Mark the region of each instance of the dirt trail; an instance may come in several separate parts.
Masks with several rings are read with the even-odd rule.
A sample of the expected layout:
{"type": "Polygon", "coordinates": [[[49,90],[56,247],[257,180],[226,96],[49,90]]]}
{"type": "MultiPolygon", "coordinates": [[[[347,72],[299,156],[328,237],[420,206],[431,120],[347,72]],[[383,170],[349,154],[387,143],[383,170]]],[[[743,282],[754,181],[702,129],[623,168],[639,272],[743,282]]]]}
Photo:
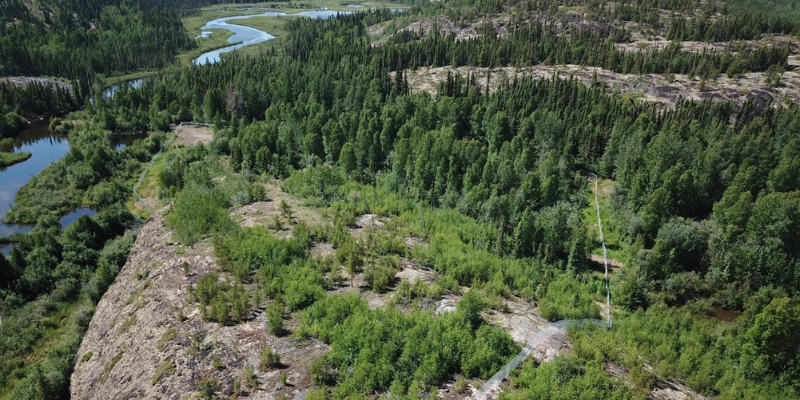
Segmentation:
{"type": "MultiPolygon", "coordinates": [[[[490,400],[496,398],[502,390],[502,384],[519,365],[528,357],[532,355],[537,363],[547,362],[560,355],[572,350],[566,330],[569,325],[597,324],[607,329],[611,329],[610,300],[610,292],[608,284],[608,274],[609,262],[606,253],[598,195],[599,189],[597,176],[590,174],[594,178],[592,187],[597,217],[597,226],[604,255],[601,259],[605,265],[606,304],[599,304],[604,310],[605,321],[593,319],[577,320],[565,320],[549,323],[529,307],[522,306],[523,302],[515,302],[505,301],[504,306],[510,312],[498,314],[492,322],[509,330],[513,339],[518,342],[523,341],[527,343],[518,355],[496,373],[477,390],[473,390],[472,400],[490,400]]],[[[675,380],[657,381],[651,390],[652,398],[664,400],[703,399],[697,392],[675,380]]],[[[619,366],[609,363],[606,369],[611,375],[627,381],[627,373],[619,366]]]]}

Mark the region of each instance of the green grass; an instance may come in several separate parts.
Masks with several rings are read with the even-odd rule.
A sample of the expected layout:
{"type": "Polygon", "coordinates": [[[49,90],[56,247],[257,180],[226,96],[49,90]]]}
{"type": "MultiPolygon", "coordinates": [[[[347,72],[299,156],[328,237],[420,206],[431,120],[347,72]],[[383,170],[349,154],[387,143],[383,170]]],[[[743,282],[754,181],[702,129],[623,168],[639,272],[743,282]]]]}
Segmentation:
{"type": "MultiPolygon", "coordinates": [[[[165,153],[160,156],[156,160],[145,176],[140,187],[139,186],[138,193],[145,199],[158,199],[158,176],[165,166],[165,153]]],[[[149,212],[134,195],[127,204],[128,209],[137,217],[145,218],[145,219],[149,217],[149,212]]]]}
{"type": "Polygon", "coordinates": [[[4,152],[0,152],[0,168],[4,168],[24,161],[30,158],[33,155],[29,152],[14,153],[4,152]]]}
{"type": "Polygon", "coordinates": [[[177,336],[177,331],[175,328],[171,328],[164,332],[164,333],[159,340],[157,344],[157,347],[159,351],[163,351],[165,343],[176,338],[177,336]]]}
{"type": "Polygon", "coordinates": [[[117,335],[122,334],[128,331],[131,327],[135,325],[137,321],[137,318],[135,314],[130,314],[132,315],[127,316],[117,330],[117,335]]]}
{"type": "Polygon", "coordinates": [[[100,379],[101,383],[105,383],[116,364],[119,362],[124,354],[124,351],[119,351],[113,358],[109,364],[107,364],[102,373],[100,379]]]}
{"type": "Polygon", "coordinates": [[[82,356],[80,362],[85,362],[89,361],[92,357],[93,356],[93,352],[92,351],[88,351],[82,356]]]}
{"type": "Polygon", "coordinates": [[[161,363],[157,368],[151,381],[151,385],[156,385],[161,378],[167,375],[171,375],[175,373],[176,369],[173,360],[168,360],[161,363]]]}
{"type": "Polygon", "coordinates": [[[285,29],[285,24],[289,17],[252,17],[246,19],[236,20],[235,23],[241,25],[250,27],[264,31],[276,37],[276,39],[269,40],[256,45],[245,47],[236,51],[237,54],[246,55],[256,55],[274,48],[279,51],[282,49],[282,43],[287,33],[285,29]]]}
{"type": "Polygon", "coordinates": [[[247,26],[264,31],[276,37],[283,37],[286,35],[285,24],[289,17],[252,17],[245,19],[237,20],[233,23],[240,25],[247,26]]]}

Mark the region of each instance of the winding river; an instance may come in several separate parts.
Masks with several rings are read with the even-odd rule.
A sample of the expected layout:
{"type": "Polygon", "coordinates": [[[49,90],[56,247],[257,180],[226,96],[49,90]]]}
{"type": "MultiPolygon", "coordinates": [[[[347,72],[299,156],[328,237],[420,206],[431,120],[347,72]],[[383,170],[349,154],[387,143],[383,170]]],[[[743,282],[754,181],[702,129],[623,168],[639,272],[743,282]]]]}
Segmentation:
{"type": "Polygon", "coordinates": [[[209,21],[201,29],[201,35],[198,37],[206,37],[211,34],[211,30],[221,29],[230,31],[234,33],[227,41],[233,45],[203,53],[193,61],[194,65],[199,65],[212,64],[220,61],[220,55],[229,52],[248,46],[264,42],[275,38],[275,36],[263,31],[254,28],[233,23],[228,23],[231,21],[240,20],[255,17],[292,17],[297,16],[306,17],[314,19],[325,19],[334,17],[338,14],[351,14],[351,11],[312,10],[291,14],[279,12],[266,11],[262,13],[220,18],[209,21]]]}

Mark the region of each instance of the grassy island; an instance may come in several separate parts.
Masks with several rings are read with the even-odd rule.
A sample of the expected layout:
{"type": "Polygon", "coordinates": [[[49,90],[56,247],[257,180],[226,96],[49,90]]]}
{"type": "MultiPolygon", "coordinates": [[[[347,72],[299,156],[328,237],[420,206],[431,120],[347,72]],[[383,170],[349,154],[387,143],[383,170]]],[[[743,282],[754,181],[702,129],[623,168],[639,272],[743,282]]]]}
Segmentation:
{"type": "Polygon", "coordinates": [[[21,162],[25,161],[30,158],[32,154],[29,152],[14,153],[6,152],[0,152],[0,168],[4,168],[21,162]]]}

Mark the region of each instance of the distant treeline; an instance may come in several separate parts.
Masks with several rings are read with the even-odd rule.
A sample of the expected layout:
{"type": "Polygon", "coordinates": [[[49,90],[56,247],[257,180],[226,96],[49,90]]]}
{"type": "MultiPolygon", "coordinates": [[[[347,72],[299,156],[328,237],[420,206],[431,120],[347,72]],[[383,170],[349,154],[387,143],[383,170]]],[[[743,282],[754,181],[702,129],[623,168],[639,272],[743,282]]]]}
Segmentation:
{"type": "Polygon", "coordinates": [[[796,22],[800,22],[800,4],[794,0],[727,0],[724,3],[727,10],[731,12],[739,11],[744,12],[765,13],[772,17],[784,17],[792,20],[796,22]]]}
{"type": "MultiPolygon", "coordinates": [[[[189,69],[151,81],[141,91],[123,92],[118,96],[89,110],[95,120],[108,126],[134,120],[146,128],[151,115],[175,122],[192,118],[240,125],[240,118],[249,126],[238,128],[229,145],[234,164],[282,177],[315,158],[345,165],[350,174],[369,182],[378,171],[392,171],[397,187],[436,204],[457,206],[469,215],[496,220],[509,235],[499,247],[522,256],[539,254],[540,249],[511,238],[514,231],[526,232],[524,214],[555,203],[573,188],[571,169],[587,168],[619,179],[626,206],[641,217],[631,228],[631,241],[640,236],[644,248],[651,248],[658,239],[663,225],[677,218],[709,219],[736,175],[745,173],[751,165],[761,170],[746,187],[754,202],[761,192],[790,192],[800,188],[786,173],[793,159],[793,127],[798,108],[763,108],[750,101],[738,110],[728,103],[680,103],[674,111],[657,112],[654,106],[607,95],[603,85],[587,88],[573,81],[523,79],[487,98],[484,77],[451,77],[440,85],[440,98],[434,102],[422,96],[407,97],[408,85],[400,71],[393,79],[388,73],[399,64],[390,61],[391,49],[357,45],[364,41],[362,21],[369,16],[355,15],[316,23],[300,20],[287,25],[292,37],[285,42],[287,59],[237,59],[212,67],[189,69]],[[766,138],[748,132],[764,132],[777,147],[752,142],[766,138]]],[[[759,280],[793,291],[800,289],[800,282],[781,274],[759,274],[759,280]]],[[[567,256],[575,244],[567,240],[561,247],[548,240],[552,253],[567,256]]],[[[715,264],[710,258],[695,267],[705,270],[715,264]]],[[[753,258],[753,264],[739,271],[753,270],[761,265],[753,258]]]]}
{"type": "Polygon", "coordinates": [[[26,124],[26,120],[41,115],[53,115],[67,112],[74,109],[78,106],[78,96],[65,85],[53,85],[33,82],[25,86],[19,86],[0,81],[0,138],[13,135],[26,124]]]}
{"type": "MultiPolygon", "coordinates": [[[[683,52],[678,43],[645,51],[625,51],[614,48],[614,38],[625,35],[623,31],[611,27],[595,31],[573,27],[567,38],[555,25],[534,22],[509,27],[508,38],[501,38],[491,25],[483,25],[483,35],[473,39],[456,40],[455,34],[443,35],[434,24],[432,34],[424,35],[418,32],[404,31],[392,36],[386,45],[372,48],[356,26],[352,32],[340,31],[338,35],[328,35],[315,42],[315,37],[304,31],[286,41],[285,51],[293,58],[304,60],[314,57],[330,59],[333,53],[325,50],[333,48],[359,59],[370,59],[374,53],[380,54],[381,63],[393,70],[431,66],[457,66],[466,65],[488,67],[511,65],[522,66],[541,64],[575,64],[601,67],[621,73],[677,73],[701,76],[722,72],[766,71],[771,67],[785,67],[789,51],[788,47],[763,47],[737,54],[711,51],[699,53],[683,52]]],[[[301,21],[289,21],[288,28],[296,30],[301,21]]],[[[316,30],[321,28],[305,28],[316,30]]]]}
{"type": "MultiPolygon", "coordinates": [[[[584,2],[591,16],[607,21],[630,21],[643,24],[654,29],[654,33],[664,35],[669,39],[708,41],[752,40],[757,39],[763,34],[800,34],[800,7],[792,0],[766,0],[760,1],[744,0],[724,1],[648,0],[624,0],[612,3],[604,1],[591,0],[584,2]]],[[[555,11],[558,5],[564,3],[558,0],[529,1],[522,7],[533,11],[555,11]]]]}
{"type": "MultiPolygon", "coordinates": [[[[212,5],[229,5],[234,6],[238,4],[249,4],[262,2],[259,0],[146,0],[149,2],[165,9],[168,9],[175,12],[180,16],[184,16],[196,14],[198,13],[200,8],[212,5]]],[[[288,2],[291,0],[275,0],[275,2],[288,2]]]]}
{"type": "Polygon", "coordinates": [[[36,2],[34,11],[29,10],[21,0],[3,0],[4,4],[0,8],[0,60],[0,75],[49,75],[78,80],[88,86],[95,74],[109,74],[124,73],[140,69],[151,69],[161,67],[174,60],[175,53],[195,46],[194,42],[188,37],[175,11],[158,6],[154,3],[128,0],[103,0],[90,2],[74,0],[36,2]]]}
{"type": "MultiPolygon", "coordinates": [[[[572,64],[602,67],[616,72],[640,74],[651,73],[676,73],[703,76],[713,70],[724,72],[732,68],[738,71],[764,71],[773,66],[785,67],[789,51],[788,47],[762,47],[748,53],[738,54],[709,52],[695,53],[681,51],[680,44],[671,44],[666,47],[643,51],[626,51],[616,49],[613,44],[613,31],[594,32],[589,30],[574,29],[567,39],[558,33],[553,26],[534,23],[512,30],[507,39],[498,38],[494,33],[467,40],[456,40],[454,34],[444,35],[437,32],[423,37],[413,32],[408,32],[394,36],[389,42],[396,46],[381,46],[378,50],[393,69],[417,68],[425,66],[468,65],[487,67],[510,65],[516,66],[572,64]]],[[[336,45],[335,43],[325,42],[316,46],[336,45]]]]}
{"type": "Polygon", "coordinates": [[[45,0],[27,4],[21,0],[0,0],[0,76],[53,76],[69,79],[73,90],[33,83],[24,87],[0,84],[0,136],[13,135],[24,125],[24,120],[43,115],[55,115],[76,109],[89,94],[98,74],[109,75],[121,74],[144,69],[156,69],[171,63],[178,52],[197,46],[186,34],[175,7],[166,8],[150,1],[116,0],[83,1],[75,0],[45,0]]]}
{"type": "Polygon", "coordinates": [[[691,19],[675,18],[670,22],[666,36],[667,40],[684,40],[714,42],[725,42],[735,40],[757,40],[764,34],[800,34],[800,22],[785,16],[776,16],[759,13],[740,13],[719,18],[713,20],[704,18],[691,19]]]}

